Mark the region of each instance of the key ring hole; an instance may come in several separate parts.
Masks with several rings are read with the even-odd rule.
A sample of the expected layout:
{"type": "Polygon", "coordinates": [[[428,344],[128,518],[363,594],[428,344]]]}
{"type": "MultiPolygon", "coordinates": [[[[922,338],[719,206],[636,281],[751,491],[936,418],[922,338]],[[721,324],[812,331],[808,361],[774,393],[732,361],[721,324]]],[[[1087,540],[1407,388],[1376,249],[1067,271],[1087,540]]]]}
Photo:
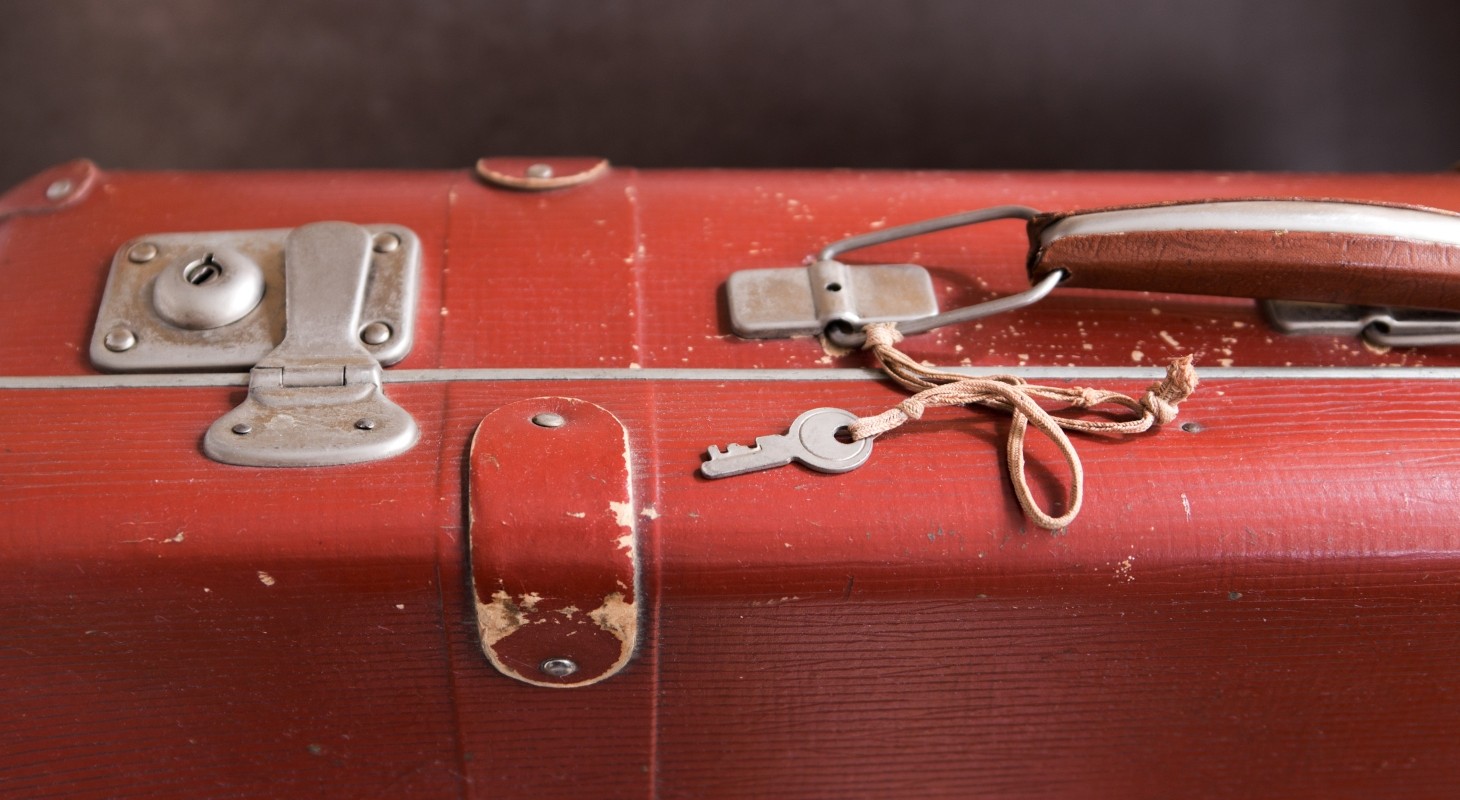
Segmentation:
{"type": "Polygon", "coordinates": [[[840,292],[843,288],[841,284],[836,282],[826,284],[826,290],[832,292],[840,292]]]}
{"type": "Polygon", "coordinates": [[[856,441],[853,437],[851,432],[847,426],[839,426],[834,433],[834,438],[839,442],[846,444],[851,444],[856,441]]]}

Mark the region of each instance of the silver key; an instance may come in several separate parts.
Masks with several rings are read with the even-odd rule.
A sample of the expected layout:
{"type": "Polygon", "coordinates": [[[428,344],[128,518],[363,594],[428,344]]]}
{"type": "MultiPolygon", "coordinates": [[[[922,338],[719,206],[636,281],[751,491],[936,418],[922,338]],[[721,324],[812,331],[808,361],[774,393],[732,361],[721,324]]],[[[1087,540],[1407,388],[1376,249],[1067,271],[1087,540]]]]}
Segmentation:
{"type": "Polygon", "coordinates": [[[815,470],[828,473],[843,473],[860,467],[870,456],[873,442],[870,438],[848,443],[837,439],[838,430],[857,420],[858,416],[842,409],[818,408],[803,413],[792,424],[786,434],[757,437],[755,446],[729,445],[724,452],[713,446],[708,449],[709,460],[701,464],[700,471],[706,478],[721,478],[781,466],[797,461],[815,470]]]}

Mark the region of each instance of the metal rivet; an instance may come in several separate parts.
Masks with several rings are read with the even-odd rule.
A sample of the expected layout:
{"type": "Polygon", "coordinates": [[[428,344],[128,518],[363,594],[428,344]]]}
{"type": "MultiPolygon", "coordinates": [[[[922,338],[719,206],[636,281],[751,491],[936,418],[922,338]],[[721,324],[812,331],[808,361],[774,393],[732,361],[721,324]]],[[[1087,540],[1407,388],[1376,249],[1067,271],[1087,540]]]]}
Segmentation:
{"type": "Polygon", "coordinates": [[[61,179],[55,181],[49,185],[46,191],[46,197],[53,202],[58,202],[64,199],[71,194],[74,185],[72,181],[68,179],[61,179]]]}
{"type": "Polygon", "coordinates": [[[377,235],[374,239],[373,250],[378,253],[391,253],[398,249],[401,244],[401,240],[399,236],[393,233],[385,232],[377,235]]]}
{"type": "Polygon", "coordinates": [[[380,345],[389,341],[393,334],[392,328],[386,323],[377,321],[369,324],[364,327],[361,332],[361,338],[366,344],[373,345],[380,345]]]}
{"type": "Polygon", "coordinates": [[[577,672],[579,668],[575,662],[566,658],[554,658],[543,661],[540,667],[540,671],[551,677],[558,678],[565,678],[577,672]]]}
{"type": "Polygon", "coordinates": [[[358,420],[354,423],[354,427],[360,430],[367,431],[375,429],[377,423],[373,420],[368,418],[363,418],[358,420]]]}
{"type": "Polygon", "coordinates": [[[554,171],[551,165],[543,163],[536,163],[527,167],[525,171],[526,177],[536,179],[548,179],[553,177],[554,171]]]}
{"type": "Polygon", "coordinates": [[[134,263],[145,263],[150,261],[158,255],[159,251],[155,244],[145,242],[136,245],[129,250],[128,255],[128,259],[134,263]]]}
{"type": "Polygon", "coordinates": [[[137,339],[133,331],[124,327],[117,327],[108,332],[104,339],[104,346],[109,350],[115,352],[124,352],[133,348],[137,344],[137,339]]]}
{"type": "Polygon", "coordinates": [[[247,423],[239,423],[234,425],[231,429],[234,434],[242,436],[250,434],[253,430],[251,425],[247,423]]]}
{"type": "Polygon", "coordinates": [[[561,427],[566,424],[566,419],[559,414],[551,412],[544,412],[536,415],[532,418],[532,422],[540,427],[549,428],[556,428],[561,427]]]}

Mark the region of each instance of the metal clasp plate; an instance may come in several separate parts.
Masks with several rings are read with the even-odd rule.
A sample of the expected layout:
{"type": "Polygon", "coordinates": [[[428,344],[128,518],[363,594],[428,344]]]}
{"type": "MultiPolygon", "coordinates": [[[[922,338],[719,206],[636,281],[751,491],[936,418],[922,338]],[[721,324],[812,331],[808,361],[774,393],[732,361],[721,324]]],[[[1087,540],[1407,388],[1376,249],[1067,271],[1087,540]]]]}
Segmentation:
{"type": "Polygon", "coordinates": [[[1274,328],[1285,334],[1305,335],[1358,336],[1375,345],[1386,347],[1442,346],[1460,344],[1460,314],[1445,311],[1377,306],[1349,305],[1299,301],[1263,300],[1260,304],[1262,311],[1274,328]]]}
{"type": "Polygon", "coordinates": [[[833,260],[822,260],[808,267],[741,270],[729,276],[726,286],[732,329],[745,338],[776,338],[817,335],[833,323],[843,323],[855,329],[874,322],[902,322],[932,316],[939,311],[931,279],[923,267],[909,264],[895,265],[850,266],[833,260]]]}
{"type": "Polygon", "coordinates": [[[395,226],[362,226],[341,222],[317,222],[296,229],[150,236],[122,248],[115,259],[91,342],[93,364],[114,371],[251,368],[249,394],[243,404],[213,424],[202,443],[206,454],[220,462],[256,466],[316,466],[362,462],[391,457],[412,447],[420,435],[413,418],[381,392],[381,364],[397,362],[410,351],[419,279],[420,245],[412,231],[395,226]]]}

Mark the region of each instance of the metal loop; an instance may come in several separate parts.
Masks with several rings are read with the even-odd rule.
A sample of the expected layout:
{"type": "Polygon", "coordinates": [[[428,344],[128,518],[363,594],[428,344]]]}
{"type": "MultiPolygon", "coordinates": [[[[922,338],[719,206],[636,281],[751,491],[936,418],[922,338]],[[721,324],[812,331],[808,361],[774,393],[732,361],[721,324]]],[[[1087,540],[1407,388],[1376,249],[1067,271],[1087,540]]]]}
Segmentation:
{"type": "MultiPolygon", "coordinates": [[[[962,323],[1019,309],[1033,304],[1045,298],[1069,274],[1063,270],[1055,270],[1048,274],[1028,290],[982,303],[907,322],[897,323],[898,330],[905,335],[923,333],[946,325],[962,323]]],[[[847,348],[860,348],[865,342],[865,334],[860,330],[854,330],[846,323],[832,323],[825,334],[834,345],[847,348]]]]}
{"type": "Polygon", "coordinates": [[[1041,212],[1027,206],[1007,205],[982,209],[926,220],[850,237],[826,246],[816,256],[817,261],[835,260],[838,255],[854,250],[958,227],[1002,219],[1032,219],[1041,212]]]}
{"type": "MultiPolygon", "coordinates": [[[[982,209],[921,221],[847,238],[826,246],[817,255],[818,261],[830,261],[849,251],[962,226],[1003,219],[1033,219],[1040,212],[1027,206],[1008,205],[982,209]]],[[[923,333],[946,325],[961,323],[1022,308],[1042,300],[1069,274],[1063,270],[1057,270],[1048,274],[1028,290],[972,306],[954,310],[921,319],[898,323],[898,330],[905,334],[923,333]]],[[[837,346],[851,348],[861,347],[865,342],[865,334],[845,321],[831,323],[826,332],[828,339],[837,346]]]]}

